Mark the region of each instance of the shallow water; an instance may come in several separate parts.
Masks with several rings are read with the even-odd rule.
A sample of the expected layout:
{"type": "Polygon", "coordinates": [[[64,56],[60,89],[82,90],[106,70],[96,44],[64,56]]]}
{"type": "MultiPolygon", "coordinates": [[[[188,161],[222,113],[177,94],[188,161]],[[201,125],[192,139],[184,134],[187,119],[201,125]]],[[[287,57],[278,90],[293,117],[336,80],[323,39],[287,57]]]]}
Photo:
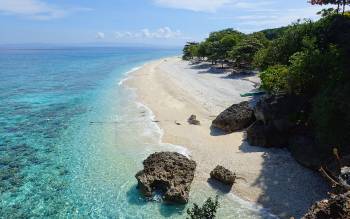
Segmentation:
{"type": "MultiPolygon", "coordinates": [[[[144,106],[136,102],[133,90],[120,86],[120,82],[128,71],[148,61],[162,57],[179,54],[178,50],[119,48],[76,48],[72,49],[38,50],[0,50],[0,191],[0,218],[181,218],[185,217],[186,206],[176,206],[164,205],[158,202],[147,202],[139,196],[136,186],[135,173],[142,168],[142,161],[152,152],[164,150],[187,152],[184,147],[160,143],[161,131],[152,120],[152,113],[144,106]]],[[[220,194],[221,207],[219,213],[220,218],[266,218],[270,217],[265,211],[233,196],[220,194]]],[[[194,202],[202,203],[208,196],[213,196],[218,193],[205,183],[196,182],[192,187],[190,204],[194,202]]]]}

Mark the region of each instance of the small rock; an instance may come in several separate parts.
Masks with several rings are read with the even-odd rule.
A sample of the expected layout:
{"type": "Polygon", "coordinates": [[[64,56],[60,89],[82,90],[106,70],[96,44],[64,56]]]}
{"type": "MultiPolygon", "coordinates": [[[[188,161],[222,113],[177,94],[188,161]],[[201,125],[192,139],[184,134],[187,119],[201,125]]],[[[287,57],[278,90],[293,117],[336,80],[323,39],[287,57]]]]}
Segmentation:
{"type": "Polygon", "coordinates": [[[218,165],[219,166],[216,166],[214,170],[211,171],[210,176],[210,177],[227,185],[231,185],[232,186],[235,182],[236,178],[236,174],[231,171],[227,169],[222,166],[218,165]]]}
{"type": "Polygon", "coordinates": [[[200,121],[198,119],[197,121],[196,115],[191,115],[188,120],[188,123],[192,125],[200,125],[200,121]]]}

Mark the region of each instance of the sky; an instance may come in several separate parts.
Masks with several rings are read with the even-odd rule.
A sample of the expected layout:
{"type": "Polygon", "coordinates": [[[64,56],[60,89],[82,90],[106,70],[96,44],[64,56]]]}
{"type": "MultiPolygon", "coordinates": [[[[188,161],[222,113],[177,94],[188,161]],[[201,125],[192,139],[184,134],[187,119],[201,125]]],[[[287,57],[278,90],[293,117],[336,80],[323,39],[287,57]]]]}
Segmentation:
{"type": "Polygon", "coordinates": [[[207,37],[210,32],[228,28],[234,28],[243,32],[248,33],[268,28],[284,26],[303,18],[318,19],[316,14],[320,7],[310,5],[306,0],[0,0],[0,44],[20,44],[33,43],[56,44],[87,44],[91,43],[120,44],[181,45],[187,41],[199,41],[207,37]]]}

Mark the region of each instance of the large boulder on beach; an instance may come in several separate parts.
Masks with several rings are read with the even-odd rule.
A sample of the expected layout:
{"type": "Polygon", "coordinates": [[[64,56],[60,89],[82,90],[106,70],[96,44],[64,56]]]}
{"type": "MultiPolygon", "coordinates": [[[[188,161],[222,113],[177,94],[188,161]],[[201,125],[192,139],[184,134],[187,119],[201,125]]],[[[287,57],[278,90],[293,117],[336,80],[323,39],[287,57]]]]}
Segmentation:
{"type": "Polygon", "coordinates": [[[289,143],[288,148],[295,160],[302,165],[306,167],[314,170],[318,170],[321,167],[322,163],[325,159],[321,152],[320,145],[316,143],[315,139],[306,135],[294,135],[296,136],[291,136],[289,139],[289,143]]]}
{"type": "Polygon", "coordinates": [[[235,182],[236,178],[236,174],[222,166],[218,165],[211,171],[210,176],[211,178],[216,180],[226,185],[228,185],[232,186],[235,182]]]}
{"type": "Polygon", "coordinates": [[[254,108],[254,115],[258,121],[262,121],[266,124],[269,124],[273,126],[280,132],[284,132],[288,131],[295,124],[290,120],[293,116],[293,114],[296,114],[302,111],[305,106],[305,102],[302,98],[292,95],[268,95],[260,99],[256,104],[254,108]]]}
{"type": "Polygon", "coordinates": [[[228,133],[230,133],[241,130],[245,128],[246,128],[253,123],[255,119],[254,117],[254,113],[253,109],[249,106],[249,102],[245,101],[238,104],[235,104],[230,107],[218,115],[214,121],[212,123],[212,127],[221,129],[222,130],[228,133]]]}
{"type": "Polygon", "coordinates": [[[315,203],[310,209],[307,213],[302,219],[346,219],[350,218],[350,192],[346,192],[348,193],[337,195],[333,195],[328,199],[323,200],[315,203]]]}
{"type": "Polygon", "coordinates": [[[188,202],[190,187],[193,180],[196,167],[195,161],[189,159],[183,155],[175,152],[160,152],[152,154],[145,160],[143,162],[144,169],[136,174],[136,178],[138,182],[138,188],[143,195],[147,197],[152,197],[155,191],[159,191],[163,193],[163,200],[168,202],[184,204],[188,202]]]}
{"type": "Polygon", "coordinates": [[[286,134],[287,133],[280,133],[274,126],[269,124],[265,124],[261,121],[257,121],[251,125],[247,130],[247,141],[250,145],[254,146],[269,147],[284,147],[288,145],[288,138],[286,134]]]}

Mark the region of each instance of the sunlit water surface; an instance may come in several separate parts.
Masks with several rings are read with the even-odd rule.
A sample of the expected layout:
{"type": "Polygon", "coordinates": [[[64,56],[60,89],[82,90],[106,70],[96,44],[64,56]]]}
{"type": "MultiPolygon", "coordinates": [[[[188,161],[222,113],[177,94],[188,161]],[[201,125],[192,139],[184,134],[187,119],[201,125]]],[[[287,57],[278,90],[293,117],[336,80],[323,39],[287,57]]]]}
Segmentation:
{"type": "MultiPolygon", "coordinates": [[[[186,208],[195,202],[202,203],[208,196],[213,196],[218,193],[205,183],[196,183],[192,186],[190,205],[186,206],[177,206],[165,205],[158,202],[148,202],[139,196],[136,186],[135,173],[142,168],[142,161],[152,152],[163,150],[186,152],[184,147],[160,143],[161,130],[152,120],[152,113],[144,106],[136,102],[136,97],[133,90],[120,86],[120,82],[132,70],[148,61],[160,58],[180,54],[179,50],[120,48],[69,48],[48,50],[0,50],[0,211],[0,218],[165,218],[186,218],[186,208]]],[[[221,207],[219,211],[219,218],[269,218],[268,213],[231,195],[220,195],[221,207]]]]}

